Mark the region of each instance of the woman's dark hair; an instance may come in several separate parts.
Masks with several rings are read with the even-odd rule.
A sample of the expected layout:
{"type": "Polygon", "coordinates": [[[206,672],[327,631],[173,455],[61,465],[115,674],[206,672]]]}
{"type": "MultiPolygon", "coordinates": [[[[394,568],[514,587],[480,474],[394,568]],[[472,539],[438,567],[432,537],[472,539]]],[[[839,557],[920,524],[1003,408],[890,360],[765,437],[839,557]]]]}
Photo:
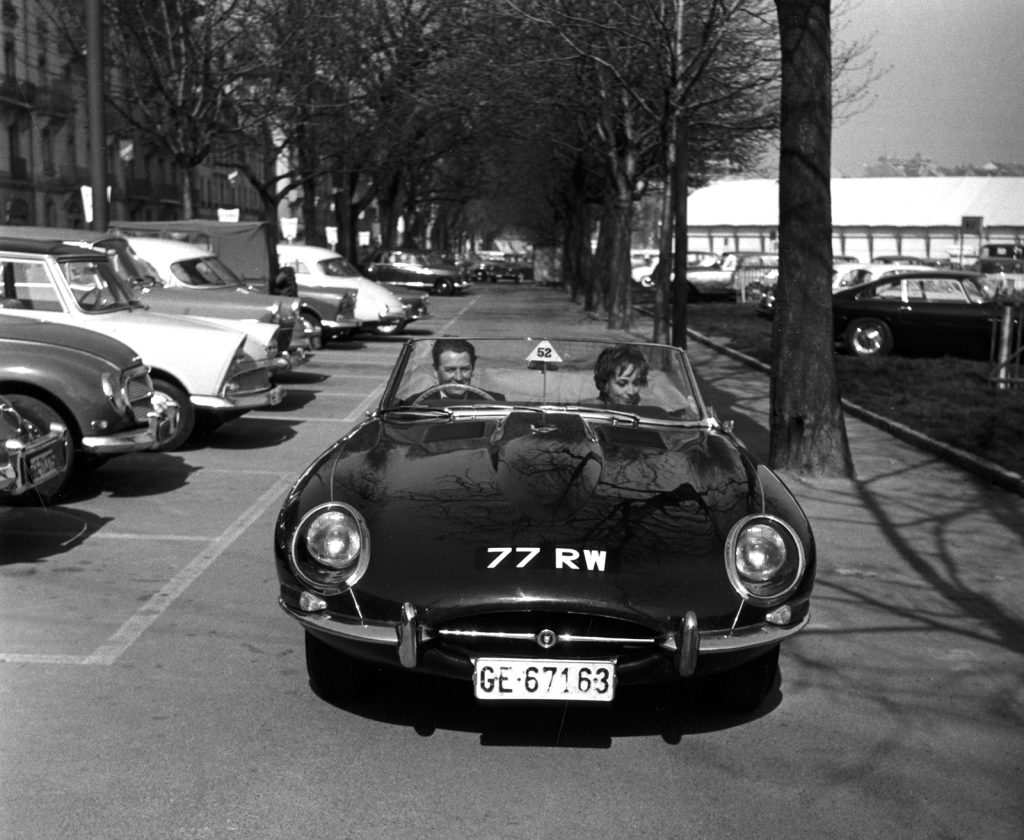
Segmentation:
{"type": "Polygon", "coordinates": [[[601,394],[605,395],[608,382],[622,371],[631,366],[637,370],[638,374],[637,383],[642,386],[646,386],[648,381],[649,365],[641,350],[636,345],[628,344],[622,344],[605,348],[599,355],[594,365],[594,378],[595,384],[601,394]]]}

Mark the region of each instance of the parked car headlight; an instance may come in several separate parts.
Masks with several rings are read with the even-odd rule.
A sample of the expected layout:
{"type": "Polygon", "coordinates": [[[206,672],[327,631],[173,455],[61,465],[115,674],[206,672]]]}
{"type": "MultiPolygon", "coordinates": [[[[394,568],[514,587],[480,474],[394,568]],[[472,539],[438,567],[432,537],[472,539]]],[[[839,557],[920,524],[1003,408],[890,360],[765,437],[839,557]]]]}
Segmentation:
{"type": "Polygon", "coordinates": [[[101,384],[104,394],[118,412],[122,414],[130,411],[131,405],[123,381],[108,372],[104,372],[101,376],[101,384]]]}
{"type": "Polygon", "coordinates": [[[795,589],[802,577],[806,566],[804,548],[797,534],[784,520],[768,515],[754,515],[742,519],[733,526],[726,542],[725,565],[730,582],[743,599],[761,606],[774,606],[785,600],[795,589]]]}
{"type": "Polygon", "coordinates": [[[353,507],[339,502],[330,502],[313,508],[304,515],[292,537],[290,562],[298,578],[320,591],[340,591],[355,584],[364,574],[369,561],[370,539],[364,519],[353,507]]]}

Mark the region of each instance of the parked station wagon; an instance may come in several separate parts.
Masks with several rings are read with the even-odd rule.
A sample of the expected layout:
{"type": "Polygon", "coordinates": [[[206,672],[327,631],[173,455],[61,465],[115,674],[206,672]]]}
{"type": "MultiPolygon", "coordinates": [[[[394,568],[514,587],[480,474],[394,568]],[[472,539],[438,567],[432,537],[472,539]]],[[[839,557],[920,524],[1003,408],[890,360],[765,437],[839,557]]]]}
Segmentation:
{"type": "Polygon", "coordinates": [[[281,402],[282,390],[270,382],[274,351],[272,327],[266,343],[263,347],[240,331],[180,316],[154,314],[134,298],[109,263],[106,254],[61,243],[32,240],[0,239],[0,309],[11,316],[78,326],[116,338],[135,350],[150,368],[154,391],[158,398],[178,405],[179,427],[159,448],[166,450],[178,449],[190,436],[198,423],[209,428],[253,409],[281,402]]]}

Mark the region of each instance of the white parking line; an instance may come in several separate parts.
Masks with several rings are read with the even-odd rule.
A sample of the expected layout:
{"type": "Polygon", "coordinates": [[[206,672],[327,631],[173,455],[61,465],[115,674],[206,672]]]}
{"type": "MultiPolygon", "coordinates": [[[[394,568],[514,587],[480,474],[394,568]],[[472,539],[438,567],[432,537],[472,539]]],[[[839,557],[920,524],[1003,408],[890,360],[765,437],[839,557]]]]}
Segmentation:
{"type": "Polygon", "coordinates": [[[73,656],[38,654],[14,654],[0,653],[0,662],[38,664],[112,665],[142,634],[197,578],[219,558],[246,529],[264,516],[267,511],[291,485],[293,477],[281,477],[218,537],[214,540],[158,591],[154,594],[99,647],[87,656],[73,656]]]}

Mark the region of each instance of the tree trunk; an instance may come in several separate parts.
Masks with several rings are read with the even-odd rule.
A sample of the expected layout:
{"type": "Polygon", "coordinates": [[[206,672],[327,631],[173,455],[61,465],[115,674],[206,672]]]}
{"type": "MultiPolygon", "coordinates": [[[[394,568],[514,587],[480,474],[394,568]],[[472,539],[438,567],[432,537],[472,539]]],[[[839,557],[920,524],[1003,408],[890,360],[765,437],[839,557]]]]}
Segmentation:
{"type": "Polygon", "coordinates": [[[852,476],[853,468],[844,422],[834,362],[831,298],[831,65],[830,0],[776,0],[782,52],[781,125],[779,188],[780,271],[775,307],[772,342],[770,464],[775,468],[817,475],[852,476]]]}

